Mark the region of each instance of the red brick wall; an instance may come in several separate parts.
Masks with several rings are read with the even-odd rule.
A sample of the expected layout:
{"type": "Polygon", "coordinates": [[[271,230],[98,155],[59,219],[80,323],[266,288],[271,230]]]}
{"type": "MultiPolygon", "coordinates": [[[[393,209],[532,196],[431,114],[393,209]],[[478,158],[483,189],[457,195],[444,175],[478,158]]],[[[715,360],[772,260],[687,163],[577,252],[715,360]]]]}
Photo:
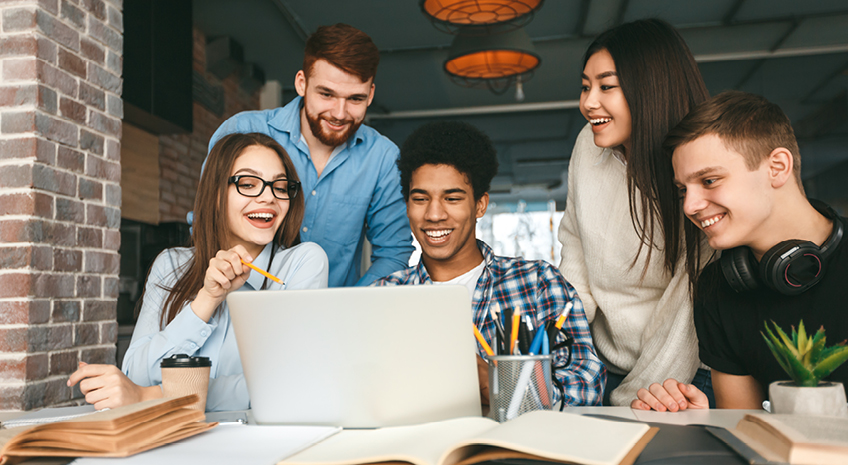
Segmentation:
{"type": "Polygon", "coordinates": [[[206,56],[205,51],[206,37],[203,32],[195,29],[193,55],[195,71],[203,74],[206,80],[213,85],[222,85],[224,90],[224,112],[222,116],[218,116],[196,101],[193,105],[193,130],[191,134],[160,136],[160,222],[185,222],[186,212],[192,211],[202,164],[207,152],[208,143],[212,135],[224,120],[241,111],[259,109],[259,90],[250,96],[238,87],[238,77],[237,72],[222,81],[206,71],[206,56]]]}
{"type": "Polygon", "coordinates": [[[0,410],[33,408],[66,403],[81,395],[66,386],[68,374],[76,368],[77,362],[114,363],[117,332],[115,313],[118,284],[120,232],[120,160],[123,23],[121,0],[7,0],[0,3],[0,410]]]}

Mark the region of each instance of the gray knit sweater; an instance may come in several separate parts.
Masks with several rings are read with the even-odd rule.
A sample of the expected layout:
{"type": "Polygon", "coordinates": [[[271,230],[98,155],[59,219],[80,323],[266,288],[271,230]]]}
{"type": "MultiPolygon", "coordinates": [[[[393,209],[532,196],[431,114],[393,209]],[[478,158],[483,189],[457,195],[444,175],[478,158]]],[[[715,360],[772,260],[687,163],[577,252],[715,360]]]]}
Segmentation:
{"type": "Polygon", "coordinates": [[[557,235],[563,244],[560,271],[576,289],[583,302],[597,352],[610,371],[628,376],[611,395],[613,405],[630,405],[638,389],[669,378],[689,383],[700,365],[687,274],[682,262],[673,276],[664,269],[661,240],[658,236],[647,271],[643,277],[647,248],[643,250],[634,264],[640,241],[630,218],[625,164],[610,150],[594,146],[591,128],[588,124],[578,136],[569,165],[567,206],[557,235]]]}

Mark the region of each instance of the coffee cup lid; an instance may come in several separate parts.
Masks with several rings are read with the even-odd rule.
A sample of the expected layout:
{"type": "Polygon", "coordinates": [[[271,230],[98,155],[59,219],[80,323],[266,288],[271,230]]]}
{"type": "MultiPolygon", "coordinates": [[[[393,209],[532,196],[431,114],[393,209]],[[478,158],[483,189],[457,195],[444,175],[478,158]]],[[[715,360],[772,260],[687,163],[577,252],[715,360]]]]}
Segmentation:
{"type": "Polygon", "coordinates": [[[207,357],[196,356],[192,357],[186,354],[175,354],[162,360],[161,364],[161,368],[184,367],[211,367],[211,360],[207,357]]]}

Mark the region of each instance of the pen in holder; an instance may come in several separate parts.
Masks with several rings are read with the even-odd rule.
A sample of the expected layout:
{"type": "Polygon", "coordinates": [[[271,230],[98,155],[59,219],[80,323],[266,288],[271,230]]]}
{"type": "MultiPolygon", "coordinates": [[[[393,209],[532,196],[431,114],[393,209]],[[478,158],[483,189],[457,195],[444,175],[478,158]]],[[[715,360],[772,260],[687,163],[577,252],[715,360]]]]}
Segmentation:
{"type": "Polygon", "coordinates": [[[551,355],[505,355],[503,356],[485,356],[489,366],[490,417],[499,422],[507,421],[527,412],[537,410],[552,410],[552,399],[553,391],[551,379],[551,355]]]}

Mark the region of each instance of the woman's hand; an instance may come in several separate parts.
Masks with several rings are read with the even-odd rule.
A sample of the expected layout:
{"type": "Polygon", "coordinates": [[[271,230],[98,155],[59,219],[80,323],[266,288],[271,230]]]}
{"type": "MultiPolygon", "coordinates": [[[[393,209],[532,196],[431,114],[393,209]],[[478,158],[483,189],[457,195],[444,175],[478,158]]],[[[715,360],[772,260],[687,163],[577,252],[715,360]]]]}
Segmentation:
{"type": "Polygon", "coordinates": [[[159,386],[142,387],[134,383],[114,365],[98,364],[88,364],[80,361],[79,367],[69,378],[67,385],[71,387],[79,383],[81,392],[84,394],[86,402],[93,405],[98,411],[107,408],[114,408],[143,401],[162,397],[162,392],[159,386]]]}
{"type": "Polygon", "coordinates": [[[631,408],[641,410],[654,410],[662,412],[675,412],[690,409],[709,409],[709,402],[707,396],[694,385],[682,383],[674,379],[668,379],[661,384],[655,383],[650,385],[648,389],[643,388],[636,392],[639,399],[634,399],[631,403],[631,408]]]}
{"type": "Polygon", "coordinates": [[[204,279],[204,285],[190,306],[196,315],[204,321],[208,322],[215,310],[225,298],[229,292],[239,289],[248,279],[250,272],[250,268],[243,264],[241,260],[250,263],[253,259],[242,245],[238,245],[228,250],[220,250],[210,261],[204,279]]]}

